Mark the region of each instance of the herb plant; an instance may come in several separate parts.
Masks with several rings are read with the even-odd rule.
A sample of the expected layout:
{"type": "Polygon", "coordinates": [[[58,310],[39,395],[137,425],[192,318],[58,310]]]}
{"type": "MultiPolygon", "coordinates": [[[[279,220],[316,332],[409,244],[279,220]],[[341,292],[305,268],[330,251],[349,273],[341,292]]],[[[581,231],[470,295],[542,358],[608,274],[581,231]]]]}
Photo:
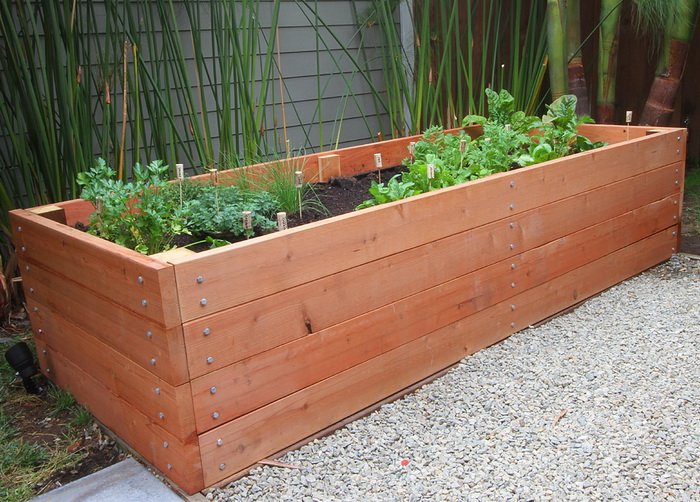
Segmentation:
{"type": "Polygon", "coordinates": [[[89,232],[93,234],[145,254],[150,254],[169,249],[172,245],[172,240],[175,235],[186,233],[182,211],[166,198],[161,196],[161,192],[167,184],[168,166],[161,161],[154,161],[144,167],[137,163],[133,168],[134,181],[126,183],[116,178],[116,172],[108,166],[104,160],[100,158],[91,169],[78,175],[77,183],[83,187],[81,197],[91,202],[97,209],[89,218],[89,232]]]}

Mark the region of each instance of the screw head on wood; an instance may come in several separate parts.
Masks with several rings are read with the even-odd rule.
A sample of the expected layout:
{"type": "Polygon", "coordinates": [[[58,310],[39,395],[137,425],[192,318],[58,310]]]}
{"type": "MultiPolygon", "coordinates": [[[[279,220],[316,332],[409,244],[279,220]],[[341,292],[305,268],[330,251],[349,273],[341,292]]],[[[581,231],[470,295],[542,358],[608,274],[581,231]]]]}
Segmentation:
{"type": "Polygon", "coordinates": [[[30,287],[29,290],[29,291],[32,295],[34,292],[34,288],[30,287]]]}
{"type": "Polygon", "coordinates": [[[511,304],[510,309],[511,307],[511,311],[515,311],[516,310],[516,306],[515,304],[511,304]]]}
{"type": "Polygon", "coordinates": [[[50,368],[46,368],[46,372],[49,373],[51,372],[51,369],[50,368]]]}
{"type": "Polygon", "coordinates": [[[26,252],[26,246],[21,246],[21,248],[20,248],[22,252],[26,252]]]}
{"type": "Polygon", "coordinates": [[[515,244],[510,244],[510,246],[509,246],[511,250],[514,250],[515,248],[515,244]]]}
{"type": "Polygon", "coordinates": [[[221,463],[219,466],[220,471],[221,470],[224,470],[226,466],[226,464],[225,463],[221,463]]]}
{"type": "Polygon", "coordinates": [[[203,333],[204,336],[209,336],[211,333],[211,331],[209,327],[205,327],[207,328],[204,328],[203,333]]]}
{"type": "Polygon", "coordinates": [[[510,182],[510,187],[513,188],[517,187],[516,186],[516,183],[513,181],[510,182]]]}
{"type": "Polygon", "coordinates": [[[515,263],[511,263],[511,269],[514,270],[518,267],[517,266],[515,263]]]}
{"type": "Polygon", "coordinates": [[[26,271],[29,271],[30,270],[30,266],[28,265],[26,265],[25,268],[26,271]]]}
{"type": "Polygon", "coordinates": [[[212,356],[208,356],[210,357],[207,357],[206,361],[208,364],[212,364],[214,362],[214,358],[212,356]]]}
{"type": "Polygon", "coordinates": [[[217,388],[214,386],[213,385],[210,389],[210,393],[213,394],[215,394],[217,392],[217,388]]]}
{"type": "Polygon", "coordinates": [[[32,312],[38,312],[39,310],[39,308],[35,306],[32,310],[34,311],[32,312]]]}
{"type": "Polygon", "coordinates": [[[515,228],[515,224],[511,222],[510,224],[509,222],[509,227],[510,229],[514,229],[515,228]]]}
{"type": "Polygon", "coordinates": [[[165,419],[165,415],[164,412],[159,412],[159,414],[158,415],[161,420],[164,420],[165,419]]]}
{"type": "Polygon", "coordinates": [[[220,415],[219,413],[215,411],[215,412],[212,413],[212,418],[214,419],[218,419],[220,415]]]}
{"type": "Polygon", "coordinates": [[[511,327],[514,328],[515,328],[515,322],[511,322],[511,327]]]}
{"type": "Polygon", "coordinates": [[[204,281],[203,275],[202,277],[201,275],[196,277],[196,282],[199,284],[203,283],[204,281]]]}
{"type": "Polygon", "coordinates": [[[159,387],[155,387],[157,388],[154,388],[154,392],[157,396],[158,395],[161,393],[161,389],[159,387]]]}
{"type": "Polygon", "coordinates": [[[202,298],[200,301],[200,305],[205,306],[206,306],[208,302],[206,298],[202,298]]]}
{"type": "Polygon", "coordinates": [[[146,337],[148,338],[152,338],[153,334],[151,330],[148,330],[146,333],[146,337]]]}
{"type": "Polygon", "coordinates": [[[511,283],[511,288],[515,288],[516,287],[516,283],[514,282],[511,283]]]}
{"type": "Polygon", "coordinates": [[[221,446],[223,445],[223,441],[220,437],[219,439],[217,439],[216,444],[217,446],[221,446]]]}
{"type": "Polygon", "coordinates": [[[514,204],[509,204],[509,208],[511,211],[514,210],[514,204]]]}
{"type": "Polygon", "coordinates": [[[38,331],[39,334],[43,334],[44,333],[43,329],[39,328],[38,331]]]}
{"type": "Polygon", "coordinates": [[[148,301],[146,299],[142,299],[141,301],[141,305],[144,307],[147,307],[148,305],[148,301]]]}
{"type": "Polygon", "coordinates": [[[138,276],[137,279],[137,283],[139,284],[143,284],[144,282],[144,278],[142,276],[138,276]]]}
{"type": "Polygon", "coordinates": [[[174,469],[173,468],[172,464],[168,463],[167,465],[167,469],[170,470],[174,469]]]}
{"type": "Polygon", "coordinates": [[[164,441],[163,444],[163,448],[168,448],[169,445],[167,441],[164,441]]]}
{"type": "Polygon", "coordinates": [[[151,358],[149,362],[150,362],[150,365],[155,366],[156,364],[156,358],[151,358]]]}
{"type": "Polygon", "coordinates": [[[42,352],[43,355],[47,355],[47,353],[48,353],[46,349],[43,349],[42,352]]]}

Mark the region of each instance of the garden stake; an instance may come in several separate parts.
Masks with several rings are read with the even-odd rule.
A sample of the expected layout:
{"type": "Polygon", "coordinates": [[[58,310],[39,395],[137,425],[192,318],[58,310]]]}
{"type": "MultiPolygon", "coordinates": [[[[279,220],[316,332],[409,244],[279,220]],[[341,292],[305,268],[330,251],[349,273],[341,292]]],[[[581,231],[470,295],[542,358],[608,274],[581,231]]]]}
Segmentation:
{"type": "Polygon", "coordinates": [[[242,215],[243,226],[245,230],[251,230],[252,228],[252,212],[250,211],[244,211],[243,210],[242,215]]]}
{"type": "Polygon", "coordinates": [[[627,110],[629,111],[626,111],[626,118],[627,130],[626,128],[627,135],[626,139],[629,140],[629,130],[630,124],[632,121],[632,117],[633,113],[631,110],[627,110]]]}
{"type": "Polygon", "coordinates": [[[416,160],[414,158],[415,146],[416,142],[412,141],[408,144],[408,149],[409,153],[411,156],[412,160],[416,160]]]}
{"type": "MultiPolygon", "coordinates": [[[[214,168],[209,169],[210,177],[211,182],[214,187],[218,186],[219,178],[218,173],[218,169],[214,168]]],[[[215,204],[217,215],[219,212],[219,205],[218,192],[216,188],[214,190],[215,200],[215,204]]]]}
{"type": "Polygon", "coordinates": [[[435,165],[431,163],[430,163],[428,164],[427,165],[427,172],[428,186],[428,190],[432,189],[431,188],[431,184],[430,180],[434,179],[435,175],[435,165]]]}
{"type": "Polygon", "coordinates": [[[180,202],[180,206],[182,209],[183,205],[183,192],[184,170],[184,164],[176,164],[176,176],[179,181],[180,202]]]}
{"type": "Polygon", "coordinates": [[[462,154],[465,152],[467,143],[466,139],[461,139],[459,145],[459,149],[462,154]]]}
{"type": "Polygon", "coordinates": [[[377,168],[378,174],[378,180],[380,184],[381,182],[381,169],[383,166],[382,157],[381,153],[375,153],[374,156],[375,167],[377,168]]]}
{"type": "Polygon", "coordinates": [[[303,185],[303,171],[295,171],[295,186],[297,190],[298,201],[299,207],[299,214],[300,218],[303,218],[302,209],[302,196],[301,192],[303,185]]]}
{"type": "Polygon", "coordinates": [[[277,219],[278,231],[286,230],[288,227],[287,217],[286,212],[278,212],[277,215],[277,219]]]}

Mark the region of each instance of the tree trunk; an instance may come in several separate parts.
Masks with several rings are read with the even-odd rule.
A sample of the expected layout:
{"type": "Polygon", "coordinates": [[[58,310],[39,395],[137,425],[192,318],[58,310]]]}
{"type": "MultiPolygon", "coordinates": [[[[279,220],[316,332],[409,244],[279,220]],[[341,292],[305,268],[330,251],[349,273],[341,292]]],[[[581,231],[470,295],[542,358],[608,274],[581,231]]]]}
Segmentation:
{"type": "Polygon", "coordinates": [[[597,110],[597,120],[601,123],[612,123],[614,116],[614,106],[616,86],[618,39],[620,12],[620,0],[601,0],[601,23],[599,34],[598,63],[597,110]]]}
{"type": "Polygon", "coordinates": [[[640,119],[640,125],[664,126],[669,125],[674,111],[674,104],[681,80],[687,57],[690,41],[693,35],[697,11],[697,0],[682,0],[684,4],[683,15],[670,18],[665,31],[664,43],[656,76],[651,88],[640,119]]]}
{"type": "Polygon", "coordinates": [[[584,71],[582,55],[580,49],[581,44],[580,29],[580,0],[568,0],[566,17],[567,29],[567,60],[568,86],[569,92],[577,97],[577,102],[576,111],[577,115],[590,115],[590,105],[586,80],[584,71]]]}

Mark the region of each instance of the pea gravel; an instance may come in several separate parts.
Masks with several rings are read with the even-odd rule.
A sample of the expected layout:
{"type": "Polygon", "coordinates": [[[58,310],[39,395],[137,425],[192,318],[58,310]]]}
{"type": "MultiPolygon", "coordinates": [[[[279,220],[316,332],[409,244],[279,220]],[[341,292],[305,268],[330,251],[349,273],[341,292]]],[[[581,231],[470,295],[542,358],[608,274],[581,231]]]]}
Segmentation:
{"type": "Polygon", "coordinates": [[[278,459],[299,469],[262,466],[225,488],[206,492],[209,500],[370,501],[483,500],[700,500],[700,261],[676,255],[671,260],[609,290],[571,312],[538,327],[521,331],[503,342],[467,358],[445,376],[322,439],[313,442],[278,459]]]}

